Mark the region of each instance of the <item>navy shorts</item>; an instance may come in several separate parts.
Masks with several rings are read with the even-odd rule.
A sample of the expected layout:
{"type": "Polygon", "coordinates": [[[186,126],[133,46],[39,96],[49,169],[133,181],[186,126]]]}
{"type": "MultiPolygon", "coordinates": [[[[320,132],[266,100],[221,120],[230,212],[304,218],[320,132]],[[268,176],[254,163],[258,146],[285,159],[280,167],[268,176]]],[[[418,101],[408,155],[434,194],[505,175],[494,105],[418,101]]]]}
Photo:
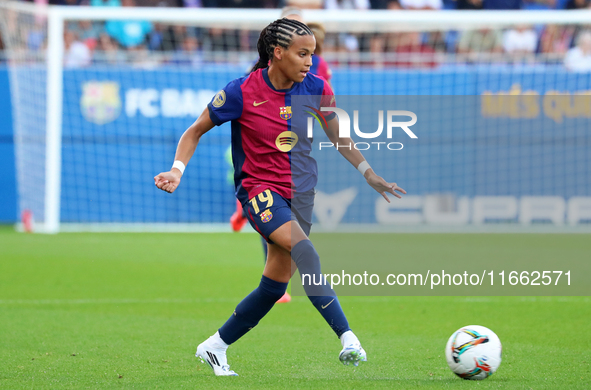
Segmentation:
{"type": "Polygon", "coordinates": [[[312,225],[312,212],[314,204],[315,191],[314,189],[301,193],[296,193],[292,199],[288,199],[273,191],[268,189],[249,200],[243,207],[243,211],[253,228],[269,243],[273,243],[269,238],[270,234],[287,222],[294,220],[298,222],[305,234],[309,236],[312,225]]]}

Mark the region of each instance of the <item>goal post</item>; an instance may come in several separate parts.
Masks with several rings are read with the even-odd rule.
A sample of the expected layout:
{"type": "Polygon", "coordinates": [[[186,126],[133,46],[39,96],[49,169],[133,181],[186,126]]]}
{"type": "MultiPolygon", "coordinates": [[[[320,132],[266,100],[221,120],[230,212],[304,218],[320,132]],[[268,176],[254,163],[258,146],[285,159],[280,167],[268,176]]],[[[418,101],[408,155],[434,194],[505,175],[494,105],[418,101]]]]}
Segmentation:
{"type": "Polygon", "coordinates": [[[63,41],[64,31],[64,20],[59,9],[48,9],[47,65],[47,110],[46,167],[45,214],[45,222],[43,231],[47,233],[59,233],[61,196],[62,130],[63,78],[63,69],[64,47],[63,41]]]}
{"type": "MultiPolygon", "coordinates": [[[[337,95],[408,96],[406,104],[426,105],[420,96],[430,96],[436,112],[429,120],[450,123],[459,119],[474,123],[492,113],[500,126],[510,126],[513,132],[491,134],[492,122],[481,128],[490,132],[459,132],[452,147],[440,134],[418,131],[420,152],[409,148],[395,156],[368,152],[371,164],[382,172],[396,162],[398,182],[413,193],[400,209],[389,208],[373,201],[360,202],[364,189],[355,187],[349,165],[336,153],[327,155],[314,151],[321,173],[315,219],[319,228],[350,231],[359,225],[377,231],[449,231],[448,225],[460,231],[584,231],[591,220],[589,152],[584,150],[591,136],[581,130],[589,119],[580,100],[591,91],[590,71],[568,69],[564,63],[568,51],[577,46],[579,37],[588,30],[591,11],[339,11],[303,10],[305,21],[321,22],[326,30],[323,56],[333,70],[332,85],[337,95]],[[538,36],[535,51],[510,53],[501,47],[508,31],[525,25],[538,36]],[[463,33],[493,30],[500,49],[473,53],[460,50],[463,33]],[[512,106],[527,106],[533,94],[540,119],[516,117],[512,106]],[[565,189],[555,191],[540,187],[535,181],[545,172],[565,189]],[[487,142],[508,147],[485,154],[477,146],[487,142]],[[333,209],[338,193],[348,200],[342,211],[333,209]],[[502,157],[503,152],[513,159],[513,172],[502,157]],[[486,177],[499,185],[494,189],[482,183],[486,177]],[[529,134],[538,124],[543,131],[536,136],[529,134]],[[555,49],[542,48],[548,38],[555,49]],[[562,127],[550,128],[542,119],[562,127]],[[550,26],[559,31],[550,37],[550,26]],[[440,172],[435,186],[433,172],[440,172]],[[548,114],[548,106],[557,112],[548,114]]],[[[256,40],[261,29],[280,15],[280,10],[143,8],[39,6],[8,1],[0,3],[0,29],[7,48],[13,107],[19,211],[31,210],[38,232],[81,231],[229,231],[228,219],[235,208],[229,158],[230,128],[227,124],[207,135],[188,168],[182,187],[172,197],[154,190],[150,177],[170,167],[177,141],[217,91],[233,79],[242,76],[257,59],[256,40]],[[130,44],[116,32],[117,24],[135,22],[144,35],[140,43],[130,44]]]]}

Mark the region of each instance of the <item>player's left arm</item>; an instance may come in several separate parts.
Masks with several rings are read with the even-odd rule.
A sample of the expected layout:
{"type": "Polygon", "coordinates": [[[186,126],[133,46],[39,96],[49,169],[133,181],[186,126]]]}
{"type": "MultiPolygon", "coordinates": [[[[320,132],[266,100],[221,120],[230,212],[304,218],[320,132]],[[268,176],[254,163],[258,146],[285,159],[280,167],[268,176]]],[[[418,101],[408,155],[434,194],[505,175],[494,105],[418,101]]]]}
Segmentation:
{"type": "MultiPolygon", "coordinates": [[[[332,119],[327,122],[328,126],[325,132],[333,145],[339,145],[338,150],[344,158],[346,158],[356,169],[365,159],[361,152],[354,147],[354,141],[350,138],[339,138],[339,129],[338,120],[335,115],[332,119]]],[[[400,194],[406,194],[406,191],[400,187],[395,183],[386,182],[383,178],[377,175],[371,167],[365,171],[364,176],[368,184],[384,197],[387,202],[391,203],[386,193],[390,193],[398,198],[402,198],[400,194]]]]}

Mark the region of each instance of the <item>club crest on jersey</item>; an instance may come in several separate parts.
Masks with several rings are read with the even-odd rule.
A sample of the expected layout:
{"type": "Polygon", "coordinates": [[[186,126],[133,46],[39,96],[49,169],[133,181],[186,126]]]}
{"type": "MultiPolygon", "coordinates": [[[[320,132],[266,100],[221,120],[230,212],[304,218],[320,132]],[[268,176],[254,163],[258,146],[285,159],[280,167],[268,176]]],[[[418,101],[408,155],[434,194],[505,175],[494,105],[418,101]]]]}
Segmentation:
{"type": "Polygon", "coordinates": [[[267,223],[268,222],[272,219],[273,215],[271,211],[267,209],[268,210],[265,210],[260,214],[261,220],[263,223],[267,223]]]}
{"type": "Polygon", "coordinates": [[[285,120],[289,120],[291,118],[292,114],[291,106],[288,106],[284,107],[280,107],[280,117],[285,120]]]}
{"type": "Polygon", "coordinates": [[[80,101],[80,105],[82,114],[87,121],[100,125],[104,125],[117,119],[121,111],[121,100],[119,92],[120,87],[118,83],[114,82],[89,81],[82,85],[82,95],[80,101]]]}
{"type": "Polygon", "coordinates": [[[226,100],[226,95],[224,90],[222,90],[216,94],[213,100],[212,105],[217,108],[221,107],[225,104],[226,100]]]}
{"type": "Polygon", "coordinates": [[[289,152],[294,148],[298,141],[298,137],[296,133],[291,131],[285,131],[280,133],[276,139],[276,146],[280,151],[285,152],[289,152]]]}

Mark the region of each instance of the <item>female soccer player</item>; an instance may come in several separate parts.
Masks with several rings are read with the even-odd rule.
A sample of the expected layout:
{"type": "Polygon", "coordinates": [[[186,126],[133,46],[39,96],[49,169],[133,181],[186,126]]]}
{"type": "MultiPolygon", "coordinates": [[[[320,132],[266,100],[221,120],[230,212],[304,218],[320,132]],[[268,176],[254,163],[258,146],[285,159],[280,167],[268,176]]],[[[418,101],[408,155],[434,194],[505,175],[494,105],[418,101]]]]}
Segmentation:
{"type": "MultiPolygon", "coordinates": [[[[332,73],[327,63],[321,56],[326,33],[323,25],[319,23],[307,23],[314,36],[316,43],[315,53],[312,57],[312,64],[310,68],[309,73],[322,77],[330,83],[332,73]]],[[[244,226],[248,219],[241,203],[237,200],[236,210],[230,218],[230,224],[233,231],[240,231],[244,226]]],[[[293,7],[285,7],[282,11],[281,17],[303,22],[302,16],[302,12],[299,8],[293,7]]],[[[260,240],[262,244],[264,257],[265,264],[267,260],[267,241],[261,236],[260,240]]],[[[291,301],[290,293],[286,292],[276,303],[287,303],[291,301]]]]}
{"type": "MultiPolygon", "coordinates": [[[[304,23],[284,18],[275,21],[262,30],[257,46],[260,58],[250,74],[232,81],[216,95],[198,119],[183,134],[178,145],[172,170],[155,175],[155,186],[172,194],[179,186],[183,172],[202,136],[214,126],[232,120],[232,146],[235,175],[236,196],[245,209],[250,223],[270,243],[268,257],[259,286],[240,302],[226,323],[212,336],[198,346],[196,356],[207,362],[218,376],[238,375],[227,364],[226,349],[259,323],[285,291],[292,274],[292,259],[301,274],[321,275],[319,255],[307,237],[311,226],[312,211],[317,174],[316,164],[310,155],[312,141],[303,134],[297,138],[293,135],[291,106],[292,96],[324,96],[334,105],[333,93],[327,82],[308,73],[312,64],[311,58],[315,48],[315,40],[311,30],[304,23]]],[[[344,364],[366,362],[366,354],[350,327],[337,298],[329,283],[318,286],[303,286],[310,300],[340,339],[343,347],[338,357],[344,364]]],[[[368,183],[388,201],[387,192],[400,198],[405,191],[394,183],[388,183],[374,173],[359,151],[353,148],[338,148],[342,155],[362,172],[368,183]]],[[[333,112],[327,116],[328,126],[325,131],[333,143],[353,145],[351,138],[338,138],[338,122],[333,112]]]]}

